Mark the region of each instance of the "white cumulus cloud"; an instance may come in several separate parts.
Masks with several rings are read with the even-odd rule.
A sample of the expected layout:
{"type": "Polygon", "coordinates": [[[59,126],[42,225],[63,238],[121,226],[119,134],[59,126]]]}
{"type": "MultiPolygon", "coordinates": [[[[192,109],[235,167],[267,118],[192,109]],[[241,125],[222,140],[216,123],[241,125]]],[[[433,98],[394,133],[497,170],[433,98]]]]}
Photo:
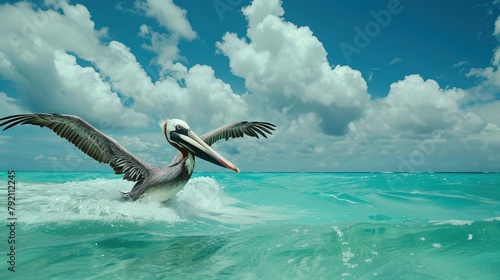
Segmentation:
{"type": "Polygon", "coordinates": [[[95,69],[91,67],[83,67],[77,63],[76,57],[92,62],[98,62],[100,57],[105,57],[109,52],[109,48],[101,43],[99,38],[106,33],[101,30],[95,30],[88,11],[84,6],[78,4],[73,6],[63,2],[58,2],[55,8],[61,9],[62,14],[52,10],[43,10],[26,2],[20,2],[13,4],[5,4],[0,7],[0,32],[7,35],[7,40],[0,41],[0,75],[16,84],[19,90],[21,105],[33,111],[45,111],[65,113],[74,113],[96,123],[105,118],[119,126],[126,121],[130,127],[147,124],[148,117],[129,108],[123,106],[121,100],[95,69]]]}
{"type": "Polygon", "coordinates": [[[176,36],[190,40],[195,39],[197,36],[196,32],[193,30],[189,22],[186,17],[186,11],[174,4],[172,0],[146,0],[142,1],[138,0],[140,1],[136,1],[136,6],[144,11],[148,17],[155,19],[158,23],[169,31],[176,36]]]}
{"type": "Polygon", "coordinates": [[[222,41],[217,43],[218,50],[229,58],[231,70],[234,74],[245,79],[246,88],[253,94],[269,101],[269,106],[280,110],[285,109],[296,117],[303,114],[314,113],[323,133],[334,135],[340,135],[345,134],[349,123],[361,117],[369,101],[366,82],[362,77],[360,72],[347,66],[331,66],[327,59],[327,54],[322,44],[308,27],[299,27],[283,19],[284,11],[279,0],[268,1],[254,0],[251,5],[242,10],[248,21],[248,29],[246,38],[240,38],[234,33],[227,33],[223,36],[222,41]]]}
{"type": "Polygon", "coordinates": [[[19,114],[23,112],[24,111],[20,108],[17,100],[8,96],[7,95],[6,93],[2,92],[0,92],[0,112],[2,112],[2,115],[10,115],[19,114]]]}
{"type": "Polygon", "coordinates": [[[442,89],[436,81],[431,79],[425,80],[418,74],[406,76],[403,80],[391,84],[389,93],[386,97],[374,100],[365,117],[351,127],[356,133],[363,134],[363,137],[370,138],[427,138],[437,131],[461,131],[462,134],[481,131],[487,123],[473,112],[462,108],[467,95],[465,90],[457,88],[442,89]]]}
{"type": "MultiPolygon", "coordinates": [[[[479,77],[484,79],[481,89],[486,91],[491,90],[490,86],[498,90],[500,87],[500,69],[499,71],[500,63],[500,47],[497,47],[494,51],[493,56],[491,61],[491,65],[484,68],[475,68],[470,70],[467,74],[468,77],[479,77]]],[[[495,26],[493,35],[498,39],[500,39],[500,16],[496,19],[495,26]]]]}
{"type": "MultiPolygon", "coordinates": [[[[188,68],[174,60],[178,42],[161,41],[165,34],[152,31],[148,26],[141,26],[141,35],[157,37],[159,41],[150,45],[154,49],[161,45],[162,50],[157,50],[158,58],[168,62],[163,65],[161,79],[153,82],[129,48],[121,42],[114,40],[106,42],[107,28],[95,29],[95,25],[87,8],[80,4],[72,5],[64,1],[47,1],[52,9],[43,10],[36,6],[27,2],[19,2],[15,4],[4,4],[0,6],[0,32],[7,35],[7,40],[0,41],[0,76],[15,83],[19,90],[20,99],[15,100],[5,94],[1,96],[0,105],[8,112],[18,112],[20,107],[36,112],[52,112],[74,114],[78,115],[102,128],[117,127],[140,127],[164,117],[177,117],[192,121],[194,126],[207,121],[219,125],[244,115],[247,110],[247,106],[240,96],[234,93],[229,85],[215,77],[212,67],[204,65],[198,65],[188,68]],[[174,48],[174,54],[166,54],[168,48],[174,48]],[[34,19],[28,22],[22,19],[34,19]]],[[[175,18],[159,23],[180,38],[193,39],[195,34],[185,16],[185,11],[174,5],[172,1],[163,6],[157,1],[142,2],[147,15],[159,19],[167,14],[166,8],[176,9],[175,18]]]]}

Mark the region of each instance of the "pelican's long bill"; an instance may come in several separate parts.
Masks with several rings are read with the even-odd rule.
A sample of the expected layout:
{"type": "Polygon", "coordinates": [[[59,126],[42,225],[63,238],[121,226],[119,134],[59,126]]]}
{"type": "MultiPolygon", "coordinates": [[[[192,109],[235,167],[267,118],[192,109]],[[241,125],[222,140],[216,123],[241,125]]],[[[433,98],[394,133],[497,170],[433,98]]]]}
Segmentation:
{"type": "Polygon", "coordinates": [[[189,129],[190,130],[186,129],[181,132],[171,131],[171,138],[176,139],[178,144],[190,151],[196,156],[207,161],[234,171],[240,173],[239,168],[219,154],[213,149],[209,146],[200,138],[193,132],[189,129]]]}

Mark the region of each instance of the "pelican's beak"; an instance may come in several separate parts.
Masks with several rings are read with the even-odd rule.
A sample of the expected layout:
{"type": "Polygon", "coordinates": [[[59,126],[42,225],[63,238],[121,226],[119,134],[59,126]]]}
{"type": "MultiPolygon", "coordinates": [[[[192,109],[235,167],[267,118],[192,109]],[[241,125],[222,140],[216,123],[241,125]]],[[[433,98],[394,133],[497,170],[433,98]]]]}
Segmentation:
{"type": "Polygon", "coordinates": [[[171,138],[175,140],[180,145],[185,148],[193,154],[198,157],[214,164],[227,168],[236,172],[240,173],[239,168],[219,154],[213,149],[209,146],[200,138],[196,134],[190,130],[186,129],[186,130],[179,132],[171,131],[171,138]]]}

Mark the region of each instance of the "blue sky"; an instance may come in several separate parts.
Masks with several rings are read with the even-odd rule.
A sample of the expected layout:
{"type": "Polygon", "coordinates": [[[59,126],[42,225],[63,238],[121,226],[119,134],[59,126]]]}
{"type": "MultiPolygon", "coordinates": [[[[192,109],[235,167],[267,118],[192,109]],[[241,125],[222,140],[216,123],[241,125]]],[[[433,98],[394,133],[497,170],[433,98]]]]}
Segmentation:
{"type": "MultiPolygon", "coordinates": [[[[309,1],[169,1],[152,0],[132,1],[64,1],[49,0],[42,2],[9,1],[0,6],[1,34],[7,34],[0,44],[0,115],[34,112],[55,112],[79,115],[112,136],[129,150],[147,161],[157,164],[168,164],[176,152],[163,138],[156,123],[161,118],[183,118],[199,135],[232,121],[254,119],[274,122],[278,127],[276,135],[267,140],[242,139],[218,144],[214,147],[245,171],[500,171],[500,104],[497,100],[500,84],[497,54],[500,36],[499,5],[494,1],[309,1]]],[[[97,164],[47,129],[23,126],[0,133],[0,168],[24,170],[109,170],[108,166],[97,164]]],[[[198,161],[198,170],[222,171],[218,168],[198,161]]]]}

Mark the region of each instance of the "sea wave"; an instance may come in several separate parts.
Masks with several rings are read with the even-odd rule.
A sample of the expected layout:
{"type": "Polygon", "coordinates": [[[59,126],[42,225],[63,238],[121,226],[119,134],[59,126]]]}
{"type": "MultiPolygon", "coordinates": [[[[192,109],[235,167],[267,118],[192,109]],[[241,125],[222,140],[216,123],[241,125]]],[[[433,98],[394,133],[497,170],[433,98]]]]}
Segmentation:
{"type": "Polygon", "coordinates": [[[206,279],[260,278],[283,279],[336,279],[347,278],[370,279],[374,277],[385,279],[402,279],[415,278],[446,279],[465,278],[498,279],[500,227],[498,222],[478,222],[466,227],[459,227],[449,224],[435,225],[429,228],[428,224],[405,225],[375,222],[368,223],[331,224],[327,225],[259,224],[238,231],[215,234],[200,231],[196,234],[186,234],[185,228],[179,229],[178,224],[173,228],[160,230],[138,225],[112,232],[99,228],[71,232],[63,226],[47,230],[40,228],[32,234],[45,242],[33,241],[23,245],[25,258],[19,263],[21,275],[26,275],[28,271],[39,271],[40,278],[57,278],[61,271],[78,271],[80,279],[98,274],[98,278],[139,278],[151,275],[161,278],[181,278],[187,274],[206,279]]]}
{"type": "MultiPolygon", "coordinates": [[[[263,174],[244,173],[236,176],[230,173],[196,174],[174,198],[165,203],[124,201],[119,191],[129,191],[133,184],[112,174],[92,173],[68,173],[20,174],[16,196],[16,236],[19,240],[17,277],[30,280],[36,272],[37,278],[57,279],[70,274],[82,279],[146,278],[173,279],[199,278],[208,279],[340,279],[344,278],[371,279],[500,279],[500,230],[498,182],[500,178],[497,174],[408,174],[263,174]]],[[[0,279],[4,279],[7,271],[0,271],[0,279]]]]}

